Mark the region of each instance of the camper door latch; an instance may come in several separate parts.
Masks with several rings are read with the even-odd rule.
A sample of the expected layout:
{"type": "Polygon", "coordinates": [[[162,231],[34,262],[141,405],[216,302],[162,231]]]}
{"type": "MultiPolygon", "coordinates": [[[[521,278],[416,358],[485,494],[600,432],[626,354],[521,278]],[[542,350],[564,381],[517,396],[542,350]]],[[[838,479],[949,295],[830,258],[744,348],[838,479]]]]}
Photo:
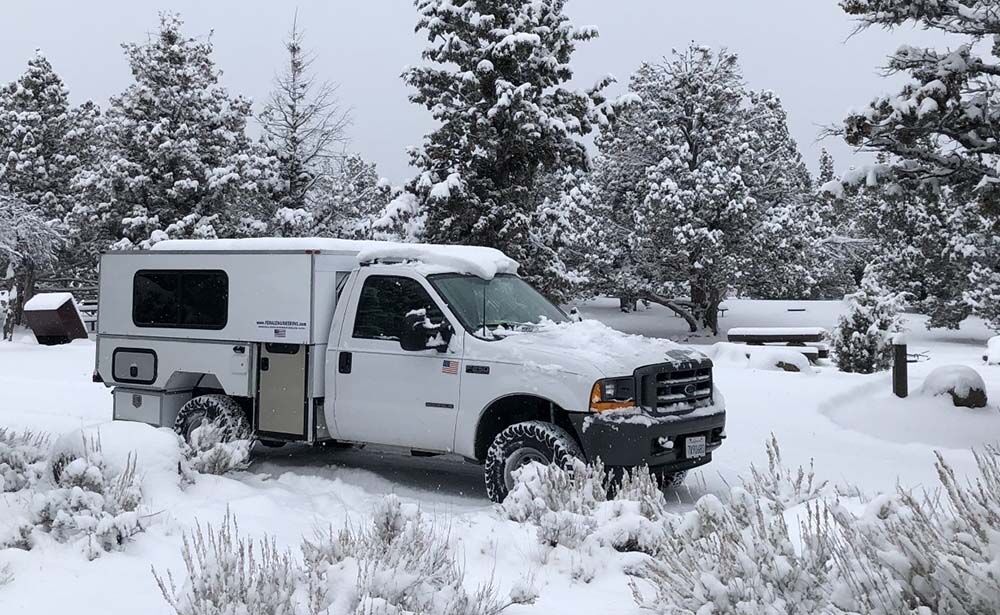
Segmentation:
{"type": "Polygon", "coordinates": [[[244,354],[246,349],[245,346],[239,345],[237,345],[233,347],[233,352],[237,354],[244,354]]]}
{"type": "Polygon", "coordinates": [[[339,353],[338,364],[338,371],[343,374],[349,374],[352,370],[352,353],[342,351],[339,353]]]}
{"type": "Polygon", "coordinates": [[[260,360],[260,371],[264,372],[269,370],[269,358],[267,357],[261,357],[260,360]]]}

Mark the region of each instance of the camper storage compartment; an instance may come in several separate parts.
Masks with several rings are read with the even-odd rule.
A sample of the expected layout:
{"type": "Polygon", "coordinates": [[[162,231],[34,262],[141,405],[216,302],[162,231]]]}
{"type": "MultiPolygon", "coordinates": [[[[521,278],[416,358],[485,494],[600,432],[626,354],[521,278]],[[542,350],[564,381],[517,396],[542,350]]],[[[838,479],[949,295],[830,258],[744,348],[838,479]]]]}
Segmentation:
{"type": "Polygon", "coordinates": [[[157,373],[157,355],[153,350],[148,349],[118,347],[113,351],[112,362],[112,371],[115,382],[120,382],[140,384],[151,384],[156,381],[157,373]]]}
{"type": "Polygon", "coordinates": [[[114,402],[113,419],[118,420],[124,420],[142,422],[156,426],[173,427],[177,414],[184,403],[191,399],[193,393],[189,390],[175,391],[154,391],[117,387],[114,391],[114,402]]]}

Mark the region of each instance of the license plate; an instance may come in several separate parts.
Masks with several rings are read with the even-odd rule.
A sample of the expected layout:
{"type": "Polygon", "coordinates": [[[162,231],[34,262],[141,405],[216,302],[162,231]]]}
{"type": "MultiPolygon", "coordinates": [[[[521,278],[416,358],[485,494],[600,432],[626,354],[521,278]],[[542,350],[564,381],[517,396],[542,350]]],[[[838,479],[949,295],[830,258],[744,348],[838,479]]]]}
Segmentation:
{"type": "Polygon", "coordinates": [[[706,436],[685,437],[685,452],[686,458],[699,458],[706,455],[706,436]]]}

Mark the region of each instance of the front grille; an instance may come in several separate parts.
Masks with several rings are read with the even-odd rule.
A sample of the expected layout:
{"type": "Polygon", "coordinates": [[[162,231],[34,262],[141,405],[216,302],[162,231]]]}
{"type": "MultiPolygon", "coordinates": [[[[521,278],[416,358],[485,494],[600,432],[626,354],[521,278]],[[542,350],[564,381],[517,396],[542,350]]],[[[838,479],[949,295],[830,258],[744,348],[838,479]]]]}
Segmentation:
{"type": "Polygon", "coordinates": [[[636,370],[641,405],[650,410],[662,413],[680,413],[693,410],[702,405],[710,403],[712,398],[712,365],[710,360],[705,359],[698,361],[689,361],[651,365],[636,370]]]}

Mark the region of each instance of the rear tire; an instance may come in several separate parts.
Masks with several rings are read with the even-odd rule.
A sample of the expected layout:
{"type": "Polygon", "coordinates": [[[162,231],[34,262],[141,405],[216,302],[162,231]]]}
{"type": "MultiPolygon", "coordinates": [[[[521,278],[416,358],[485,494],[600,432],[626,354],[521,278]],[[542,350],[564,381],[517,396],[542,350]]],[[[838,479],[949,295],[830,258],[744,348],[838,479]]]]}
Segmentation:
{"type": "Polygon", "coordinates": [[[239,403],[232,398],[221,394],[208,394],[193,398],[183,405],[178,414],[175,421],[174,430],[190,444],[192,435],[196,429],[207,422],[214,424],[220,430],[223,440],[227,442],[250,438],[251,430],[245,414],[239,403]]]}
{"type": "Polygon", "coordinates": [[[553,424],[541,421],[527,421],[507,427],[496,436],[487,453],[485,464],[485,483],[488,497],[494,502],[500,503],[505,499],[513,486],[513,472],[531,462],[546,464],[555,463],[566,469],[575,459],[583,459],[583,454],[576,440],[565,430],[553,424]]]}

